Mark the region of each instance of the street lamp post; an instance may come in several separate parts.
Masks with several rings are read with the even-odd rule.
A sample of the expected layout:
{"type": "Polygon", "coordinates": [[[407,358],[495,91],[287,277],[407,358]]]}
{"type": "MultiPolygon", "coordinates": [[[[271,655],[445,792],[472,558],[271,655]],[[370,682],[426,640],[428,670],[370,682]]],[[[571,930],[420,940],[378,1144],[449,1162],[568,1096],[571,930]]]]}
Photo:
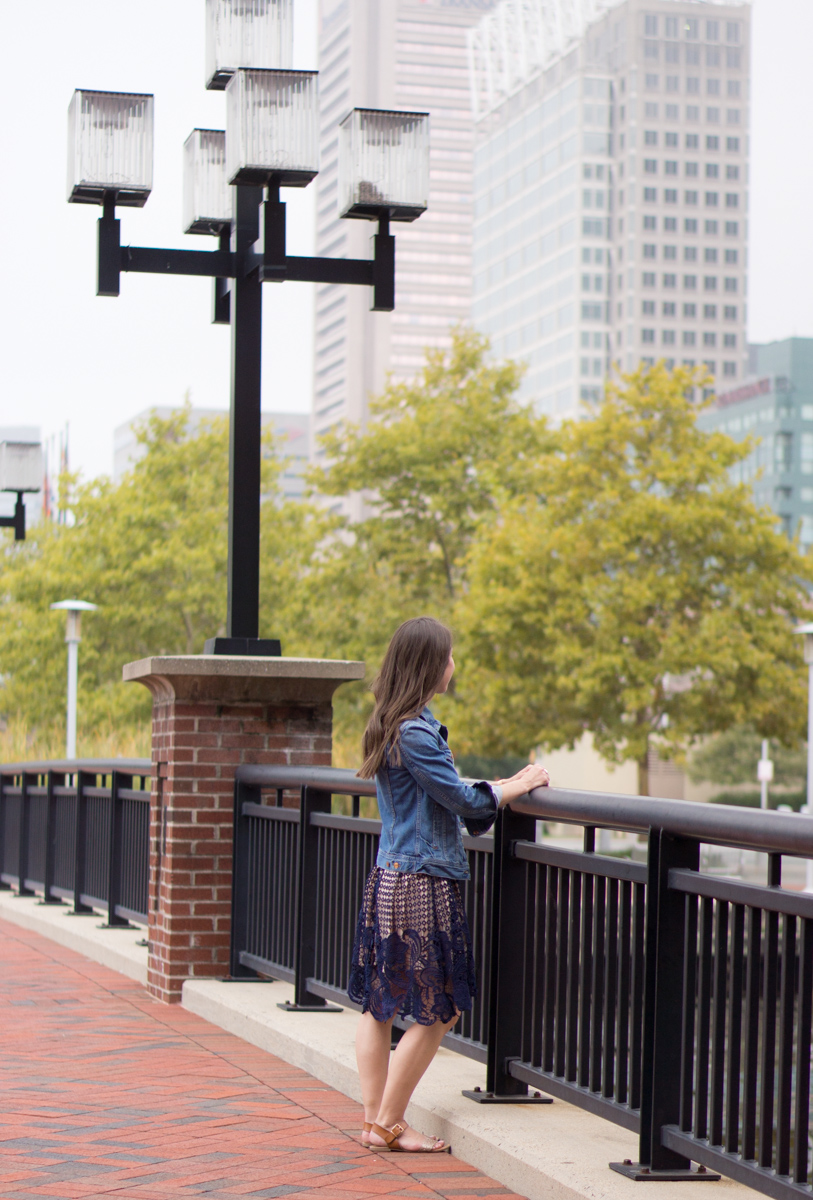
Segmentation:
{"type": "Polygon", "coordinates": [[[307,186],[319,171],[318,72],[292,70],[292,0],[207,0],[207,88],[226,91],[226,131],[195,129],[184,145],[184,232],[218,237],[218,249],[207,251],[122,246],[116,207],[142,207],[152,188],[153,99],[152,95],[76,91],[69,112],[69,201],[102,205],[98,228],[98,296],[119,296],[121,271],[206,276],[214,279],[214,323],[231,324],[231,377],[227,636],[206,641],[207,653],[280,654],[279,641],[259,638],[259,540],[260,532],[262,283],[290,280],[371,287],[373,312],[394,309],[395,242],[389,222],[414,220],[426,209],[428,193],[428,114],[355,108],[339,123],[339,216],[377,222],[371,257],[357,260],[287,255],[285,204],[280,198],[282,188],[307,186]]]}
{"type": "Polygon", "coordinates": [[[81,639],[81,613],[95,611],[97,606],[89,602],[73,599],[69,599],[51,604],[51,609],[65,611],[67,615],[66,641],[68,649],[66,732],[66,759],[76,759],[77,698],[78,690],[78,646],[81,639]]]}

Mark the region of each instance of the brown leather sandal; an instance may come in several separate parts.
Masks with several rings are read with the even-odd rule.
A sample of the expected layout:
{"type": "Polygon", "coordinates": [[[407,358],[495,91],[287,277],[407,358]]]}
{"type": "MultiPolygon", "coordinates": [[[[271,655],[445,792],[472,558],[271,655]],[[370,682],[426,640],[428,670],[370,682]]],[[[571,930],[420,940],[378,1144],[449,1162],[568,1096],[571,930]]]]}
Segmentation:
{"type": "Polygon", "coordinates": [[[371,1130],[384,1140],[385,1146],[370,1145],[370,1149],[379,1152],[428,1153],[451,1153],[451,1146],[445,1144],[437,1145],[438,1139],[426,1140],[422,1146],[416,1149],[406,1149],[399,1144],[399,1139],[406,1131],[407,1127],[399,1123],[394,1124],[390,1131],[374,1122],[371,1130]]]}
{"type": "Polygon", "coordinates": [[[367,1122],[363,1122],[362,1139],[362,1145],[369,1149],[373,1149],[369,1142],[363,1140],[364,1134],[368,1134],[372,1131],[373,1123],[367,1122]]]}

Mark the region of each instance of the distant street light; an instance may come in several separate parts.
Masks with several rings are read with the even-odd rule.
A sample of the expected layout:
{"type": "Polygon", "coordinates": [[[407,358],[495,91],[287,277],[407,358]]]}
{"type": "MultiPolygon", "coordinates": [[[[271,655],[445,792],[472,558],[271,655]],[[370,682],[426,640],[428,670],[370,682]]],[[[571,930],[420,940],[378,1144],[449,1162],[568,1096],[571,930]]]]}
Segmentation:
{"type": "MultiPolygon", "coordinates": [[[[795,633],[802,635],[804,639],[804,659],[808,667],[808,726],[807,749],[807,777],[806,812],[813,815],[813,622],[796,627],[795,633]]],[[[813,892],[813,859],[808,858],[806,864],[806,892],[813,892]]]]}
{"type": "Polygon", "coordinates": [[[757,765],[757,777],[761,790],[760,807],[764,810],[768,810],[768,786],[774,779],[774,763],[769,757],[769,739],[762,739],[761,757],[757,765]]]}
{"type": "Polygon", "coordinates": [[[202,251],[121,246],[116,206],[143,207],[151,193],[153,173],[153,95],[76,90],[69,111],[68,201],[101,205],[104,212],[98,223],[98,296],[119,296],[121,271],[204,276],[214,279],[213,322],[232,325],[227,637],[207,640],[208,653],[280,654],[279,641],[258,639],[261,436],[261,367],[262,283],[291,281],[368,286],[372,291],[372,311],[392,311],[395,306],[395,240],[389,222],[415,220],[427,208],[429,180],[429,121],[427,113],[354,109],[338,124],[337,216],[378,222],[370,259],[291,257],[286,251],[286,206],[280,199],[281,187],[306,187],[319,171],[318,71],[292,70],[293,0],[206,0],[206,87],[226,92],[226,130],[194,129],[184,144],[183,231],[218,237],[218,250],[202,251]]]}
{"type": "Polygon", "coordinates": [[[68,646],[67,708],[66,721],[66,759],[76,759],[77,700],[78,680],[78,646],[81,639],[81,613],[95,611],[97,606],[91,603],[74,599],[69,599],[54,603],[50,607],[54,610],[62,610],[67,612],[67,627],[65,640],[68,646]]]}
{"type": "Polygon", "coordinates": [[[2,441],[0,445],[0,491],[17,493],[14,517],[0,517],[0,527],[10,527],[15,529],[15,541],[25,540],[26,533],[25,510],[23,499],[23,493],[36,493],[42,490],[43,470],[42,445],[38,442],[2,441]]]}

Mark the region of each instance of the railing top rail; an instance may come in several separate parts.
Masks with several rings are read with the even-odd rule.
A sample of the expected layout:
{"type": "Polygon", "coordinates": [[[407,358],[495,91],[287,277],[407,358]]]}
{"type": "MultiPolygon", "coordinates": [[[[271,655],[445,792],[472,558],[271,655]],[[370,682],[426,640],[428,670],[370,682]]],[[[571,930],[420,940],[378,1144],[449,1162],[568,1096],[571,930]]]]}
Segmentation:
{"type": "Polygon", "coordinates": [[[0,774],[5,775],[30,774],[42,774],[50,772],[70,774],[81,772],[100,774],[109,774],[115,771],[127,774],[148,775],[152,774],[152,761],[147,758],[115,758],[113,759],[73,759],[45,760],[0,764],[0,774]]]}
{"type": "Polygon", "coordinates": [[[696,838],[701,841],[763,851],[813,857],[813,817],[718,804],[651,797],[577,791],[553,788],[540,788],[511,804],[513,810],[539,819],[641,832],[657,827],[672,835],[696,838]]]}
{"type": "MultiPolygon", "coordinates": [[[[541,819],[639,832],[659,828],[678,836],[692,837],[702,841],[770,852],[813,857],[813,817],[692,801],[550,788],[542,788],[511,804],[513,810],[541,819]]],[[[294,788],[308,786],[339,794],[372,796],[376,794],[375,781],[360,779],[352,770],[310,766],[244,765],[237,768],[236,779],[248,784],[270,788],[294,788]]]]}
{"type": "Polygon", "coordinates": [[[290,789],[307,786],[330,792],[334,794],[376,796],[375,780],[360,779],[354,771],[349,769],[306,766],[242,765],[237,768],[236,775],[237,780],[255,786],[290,789]]]}

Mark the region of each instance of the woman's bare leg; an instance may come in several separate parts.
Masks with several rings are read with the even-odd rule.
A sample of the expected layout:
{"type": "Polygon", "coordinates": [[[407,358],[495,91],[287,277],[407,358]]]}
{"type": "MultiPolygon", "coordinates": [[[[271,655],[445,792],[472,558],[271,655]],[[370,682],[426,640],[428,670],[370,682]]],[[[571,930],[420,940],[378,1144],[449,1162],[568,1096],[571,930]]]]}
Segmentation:
{"type": "MultiPolygon", "coordinates": [[[[414,1090],[436,1054],[443,1037],[458,1020],[456,1015],[449,1023],[436,1022],[429,1026],[417,1024],[410,1025],[399,1042],[390,1059],[380,1106],[376,1116],[367,1118],[388,1129],[398,1122],[403,1123],[405,1112],[414,1090]]],[[[408,1127],[406,1131],[398,1140],[403,1149],[418,1149],[425,1143],[426,1138],[408,1127]]],[[[374,1133],[370,1137],[372,1145],[384,1145],[383,1139],[374,1133]]]]}
{"type": "Polygon", "coordinates": [[[357,1028],[356,1041],[356,1054],[366,1121],[372,1124],[377,1118],[386,1084],[390,1059],[392,1031],[392,1019],[386,1022],[378,1022],[369,1012],[362,1015],[357,1028]]]}

